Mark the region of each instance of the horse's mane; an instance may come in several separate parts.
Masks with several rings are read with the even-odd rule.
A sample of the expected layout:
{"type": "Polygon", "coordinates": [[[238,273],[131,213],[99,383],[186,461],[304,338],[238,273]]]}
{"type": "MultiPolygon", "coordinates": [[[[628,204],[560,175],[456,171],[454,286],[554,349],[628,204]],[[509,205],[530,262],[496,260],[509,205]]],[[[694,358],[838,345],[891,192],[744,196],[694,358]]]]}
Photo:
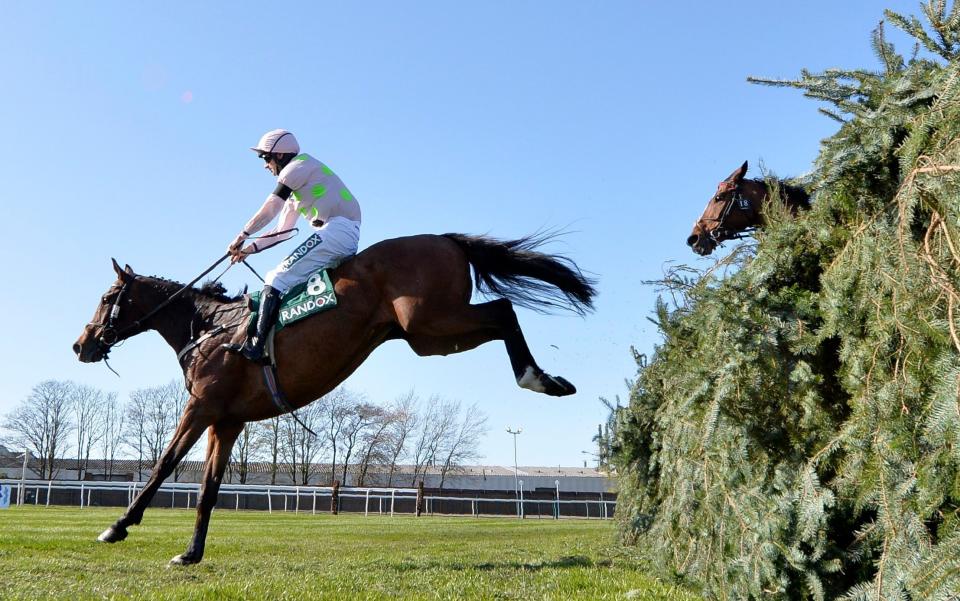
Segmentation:
{"type": "MultiPolygon", "coordinates": [[[[234,302],[240,300],[245,292],[235,295],[229,295],[222,283],[208,280],[199,287],[192,287],[185,292],[185,294],[192,294],[194,297],[226,303],[234,302]]],[[[177,291],[185,285],[170,279],[157,276],[143,276],[159,284],[164,288],[172,288],[177,291]]]]}
{"type": "MultiPolygon", "coordinates": [[[[785,199],[795,202],[799,206],[805,209],[810,208],[810,195],[801,185],[789,183],[796,180],[778,180],[779,187],[785,199]]],[[[754,182],[764,185],[768,185],[768,180],[763,178],[752,178],[754,182]]]]}

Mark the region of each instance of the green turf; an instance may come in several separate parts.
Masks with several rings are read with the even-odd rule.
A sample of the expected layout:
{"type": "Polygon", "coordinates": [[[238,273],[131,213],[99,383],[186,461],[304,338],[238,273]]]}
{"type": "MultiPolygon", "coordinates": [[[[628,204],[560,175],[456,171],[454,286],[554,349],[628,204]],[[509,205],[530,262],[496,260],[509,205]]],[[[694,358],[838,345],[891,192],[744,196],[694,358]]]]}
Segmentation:
{"type": "Polygon", "coordinates": [[[95,542],[96,536],[120,515],[121,509],[24,507],[0,511],[0,598],[33,600],[50,598],[235,599],[586,599],[688,600],[696,597],[645,575],[634,559],[615,546],[612,522],[576,520],[529,520],[446,517],[376,517],[217,511],[212,518],[204,562],[191,567],[168,567],[167,561],[184,550],[192,531],[195,512],[185,510],[149,509],[142,525],[130,528],[128,540],[113,545],[95,542]]]}

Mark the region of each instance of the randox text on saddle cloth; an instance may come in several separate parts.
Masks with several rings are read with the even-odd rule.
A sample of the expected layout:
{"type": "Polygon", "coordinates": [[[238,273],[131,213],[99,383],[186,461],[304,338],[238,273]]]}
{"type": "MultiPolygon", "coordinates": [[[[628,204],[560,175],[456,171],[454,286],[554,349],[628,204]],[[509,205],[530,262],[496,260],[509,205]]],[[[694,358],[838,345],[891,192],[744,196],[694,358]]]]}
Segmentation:
{"type": "MultiPolygon", "coordinates": [[[[277,331],[289,324],[314,314],[334,308],[337,304],[337,299],[326,269],[323,269],[312,274],[306,281],[291,288],[283,297],[276,327],[277,331]]],[[[260,303],[260,291],[250,295],[251,313],[248,329],[254,326],[260,303]]]]}
{"type": "Polygon", "coordinates": [[[315,310],[319,310],[336,305],[336,299],[332,290],[315,298],[312,298],[300,303],[282,308],[280,312],[280,319],[286,323],[288,323],[302,316],[308,315],[315,310]]]}

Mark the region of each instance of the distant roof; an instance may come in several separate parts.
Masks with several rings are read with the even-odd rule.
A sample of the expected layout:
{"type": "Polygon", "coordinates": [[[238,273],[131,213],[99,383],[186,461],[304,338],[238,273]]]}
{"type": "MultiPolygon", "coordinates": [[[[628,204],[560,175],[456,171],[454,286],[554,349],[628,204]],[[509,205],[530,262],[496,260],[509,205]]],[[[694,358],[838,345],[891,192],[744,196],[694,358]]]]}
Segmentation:
{"type": "MultiPolygon", "coordinates": [[[[609,475],[594,468],[551,466],[519,466],[515,474],[519,476],[607,478],[609,475]]],[[[459,467],[452,471],[449,475],[467,475],[485,477],[514,476],[515,472],[513,466],[474,465],[459,467]]],[[[116,459],[112,465],[112,473],[131,473],[138,471],[138,461],[134,459],[116,459]]],[[[15,453],[4,454],[5,449],[0,445],[0,468],[22,468],[22,460],[17,458],[15,453]]],[[[203,472],[204,461],[191,460],[181,462],[180,472],[203,472]]],[[[270,473],[273,465],[269,462],[250,462],[247,469],[249,473],[270,473]]],[[[105,460],[91,459],[87,464],[87,471],[103,473],[110,467],[105,460]]],[[[78,460],[58,458],[55,462],[56,470],[75,470],[78,460]]],[[[371,465],[368,471],[371,475],[386,473],[390,466],[379,465],[371,465]]],[[[414,474],[414,465],[397,465],[395,474],[414,474]]],[[[311,471],[315,473],[330,469],[330,463],[311,463],[311,471]]],[[[426,469],[426,474],[440,474],[440,467],[429,465],[426,469]]],[[[139,463],[139,468],[145,471],[152,469],[152,462],[144,461],[139,463]]],[[[277,468],[279,472],[289,471],[289,464],[279,462],[277,468]]],[[[231,464],[232,469],[237,470],[237,464],[231,464]]],[[[342,471],[342,463],[336,468],[342,471]]]]}

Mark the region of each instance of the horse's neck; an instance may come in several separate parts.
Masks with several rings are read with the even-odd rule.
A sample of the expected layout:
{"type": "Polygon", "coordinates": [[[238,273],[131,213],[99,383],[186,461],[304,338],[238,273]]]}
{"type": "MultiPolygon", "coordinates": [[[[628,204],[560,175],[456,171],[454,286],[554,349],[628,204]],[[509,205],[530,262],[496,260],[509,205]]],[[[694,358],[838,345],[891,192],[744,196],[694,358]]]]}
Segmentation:
{"type": "MultiPolygon", "coordinates": [[[[798,210],[807,208],[809,205],[809,200],[804,192],[792,186],[788,186],[782,179],[779,183],[779,196],[781,200],[790,211],[795,214],[798,210]]],[[[768,199],[770,191],[766,182],[756,180],[751,183],[756,187],[748,197],[753,205],[755,211],[761,221],[763,220],[763,203],[768,199]]]]}
{"type": "MultiPolygon", "coordinates": [[[[179,352],[185,345],[211,327],[222,317],[220,310],[225,304],[189,292],[179,297],[168,306],[157,314],[151,321],[151,329],[156,330],[175,352],[179,352]]],[[[176,289],[164,290],[155,307],[175,293],[176,289]]]]}
{"type": "Polygon", "coordinates": [[[191,340],[191,328],[194,317],[194,313],[186,299],[179,299],[161,312],[152,320],[151,328],[158,332],[171,348],[177,353],[191,340]]]}
{"type": "Polygon", "coordinates": [[[785,187],[784,190],[785,201],[787,206],[791,213],[795,214],[800,210],[809,208],[809,198],[804,191],[794,188],[785,187]]]}
{"type": "Polygon", "coordinates": [[[753,211],[753,219],[757,221],[756,225],[763,223],[763,208],[764,202],[769,198],[769,190],[765,182],[753,180],[751,180],[752,190],[746,190],[751,193],[743,194],[750,201],[753,211]]]}

